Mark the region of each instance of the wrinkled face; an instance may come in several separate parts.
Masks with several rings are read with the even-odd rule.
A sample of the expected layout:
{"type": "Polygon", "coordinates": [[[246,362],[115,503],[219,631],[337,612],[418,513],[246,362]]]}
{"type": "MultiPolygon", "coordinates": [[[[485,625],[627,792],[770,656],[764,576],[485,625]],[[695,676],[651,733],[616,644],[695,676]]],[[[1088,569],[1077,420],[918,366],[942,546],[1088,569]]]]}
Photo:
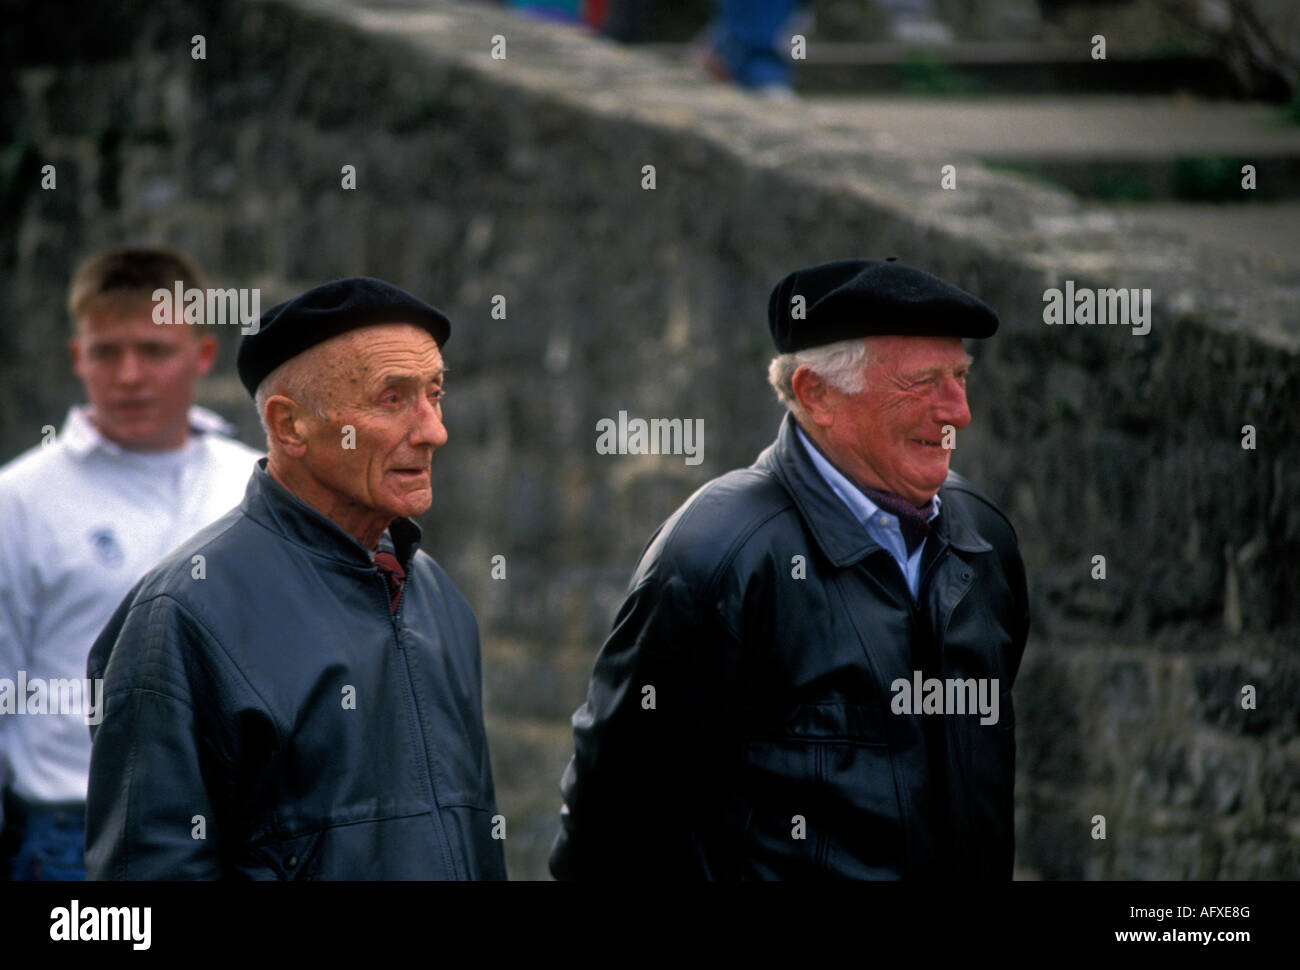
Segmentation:
{"type": "Polygon", "coordinates": [[[351,331],[327,342],[330,352],[323,357],[319,379],[327,420],[305,420],[307,447],[302,463],[317,485],[330,495],[333,517],[348,519],[368,515],[385,520],[427,512],[432,503],[430,468],[433,451],[448,440],[442,421],[443,363],[437,343],[426,330],[407,324],[382,324],[351,331]]]}
{"type": "Polygon", "coordinates": [[[188,414],[196,381],[214,366],[217,348],[215,337],[198,333],[199,328],[186,325],[161,325],[153,322],[153,304],[147,297],[99,301],[79,317],[70,347],[74,372],[85,388],[92,422],[105,437],[126,449],[148,451],[175,449],[184,444],[188,433],[188,414]]]}
{"type": "Polygon", "coordinates": [[[942,447],[945,424],[959,430],[969,424],[971,416],[966,402],[965,383],[970,361],[959,338],[887,336],[868,339],[869,363],[865,371],[866,389],[857,395],[839,395],[827,436],[836,455],[853,476],[870,487],[892,491],[916,505],[925,504],[937,491],[947,476],[951,451],[942,447]]]}

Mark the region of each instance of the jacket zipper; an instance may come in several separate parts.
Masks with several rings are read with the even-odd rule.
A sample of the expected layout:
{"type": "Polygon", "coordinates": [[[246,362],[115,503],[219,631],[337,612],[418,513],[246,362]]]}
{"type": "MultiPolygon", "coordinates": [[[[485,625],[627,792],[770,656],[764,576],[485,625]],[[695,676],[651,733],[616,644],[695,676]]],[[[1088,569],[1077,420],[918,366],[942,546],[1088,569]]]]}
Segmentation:
{"type": "Polygon", "coordinates": [[[382,574],[378,577],[384,590],[385,604],[388,609],[395,644],[401,658],[406,677],[405,689],[409,713],[419,746],[423,769],[422,773],[433,808],[433,818],[445,867],[453,880],[459,877],[451,855],[449,844],[441,818],[441,811],[433,782],[429,754],[415,696],[414,680],[411,673],[410,662],[406,651],[401,645],[398,622],[398,616],[404,597],[404,584],[398,600],[396,612],[391,607],[387,582],[382,574]]]}

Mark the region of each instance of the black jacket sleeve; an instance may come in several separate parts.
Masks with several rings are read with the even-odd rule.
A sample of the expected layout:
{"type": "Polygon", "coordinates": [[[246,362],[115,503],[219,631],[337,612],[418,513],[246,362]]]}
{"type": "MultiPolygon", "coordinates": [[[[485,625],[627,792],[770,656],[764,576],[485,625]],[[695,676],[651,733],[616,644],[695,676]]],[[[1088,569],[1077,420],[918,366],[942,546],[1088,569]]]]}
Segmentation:
{"type": "Polygon", "coordinates": [[[702,619],[687,583],[678,575],[652,569],[637,582],[620,609],[612,631],[596,660],[586,701],[572,717],[575,753],[562,779],[561,829],[550,855],[550,870],[558,880],[688,878],[697,872],[689,825],[691,793],[684,779],[692,702],[691,651],[699,641],[702,619]]]}

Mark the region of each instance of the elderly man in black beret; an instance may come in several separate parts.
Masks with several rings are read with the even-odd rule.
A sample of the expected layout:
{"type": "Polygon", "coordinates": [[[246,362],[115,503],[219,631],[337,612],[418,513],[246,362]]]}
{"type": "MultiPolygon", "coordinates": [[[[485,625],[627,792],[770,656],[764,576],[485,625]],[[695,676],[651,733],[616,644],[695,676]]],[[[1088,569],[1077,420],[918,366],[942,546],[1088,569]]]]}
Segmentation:
{"type": "Polygon", "coordinates": [[[778,352],[768,376],[788,412],[776,441],[749,466],[703,486],[656,531],[643,553],[611,633],[596,661],[586,701],[573,717],[575,753],[562,781],[561,831],[551,853],[551,871],[560,879],[1008,879],[1013,867],[1014,718],[1010,696],[1028,631],[1027,584],[1014,530],[998,509],[948,466],[956,431],[968,424],[966,338],[988,338],[997,328],[996,315],[974,296],[928,274],[892,261],[842,260],[795,271],[777,285],[769,302],[770,326],[778,352]]]}
{"type": "Polygon", "coordinates": [[[93,879],[501,879],[506,875],[483,719],[477,624],[469,606],[437,563],[419,547],[422,532],[410,518],[431,507],[431,456],[447,439],[441,411],[448,319],[434,308],[382,281],[360,277],[330,282],[268,311],[238,350],[238,375],[256,401],[267,434],[268,456],[256,466],[241,505],[179,546],[128,594],[90,651],[89,677],[103,677],[106,714],[93,734],[87,818],[87,877],[93,879]]]}

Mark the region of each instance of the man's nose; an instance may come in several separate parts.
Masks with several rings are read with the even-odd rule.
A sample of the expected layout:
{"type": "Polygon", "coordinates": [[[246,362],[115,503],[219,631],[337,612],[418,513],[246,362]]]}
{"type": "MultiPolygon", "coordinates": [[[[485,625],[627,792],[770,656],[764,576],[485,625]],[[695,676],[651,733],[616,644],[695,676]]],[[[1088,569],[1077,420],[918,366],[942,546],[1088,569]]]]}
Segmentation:
{"type": "Polygon", "coordinates": [[[449,438],[441,417],[441,407],[431,402],[425,397],[421,397],[415,413],[415,421],[410,442],[415,445],[431,444],[435,448],[441,447],[449,438]]]}
{"type": "Polygon", "coordinates": [[[940,398],[935,410],[935,416],[940,424],[950,424],[959,430],[970,423],[971,417],[966,397],[964,385],[954,377],[949,377],[943,382],[940,392],[940,398]]]}
{"type": "Polygon", "coordinates": [[[119,361],[116,374],[118,382],[124,384],[131,384],[138,383],[143,377],[145,373],[144,365],[140,355],[129,349],[124,351],[119,361]]]}

